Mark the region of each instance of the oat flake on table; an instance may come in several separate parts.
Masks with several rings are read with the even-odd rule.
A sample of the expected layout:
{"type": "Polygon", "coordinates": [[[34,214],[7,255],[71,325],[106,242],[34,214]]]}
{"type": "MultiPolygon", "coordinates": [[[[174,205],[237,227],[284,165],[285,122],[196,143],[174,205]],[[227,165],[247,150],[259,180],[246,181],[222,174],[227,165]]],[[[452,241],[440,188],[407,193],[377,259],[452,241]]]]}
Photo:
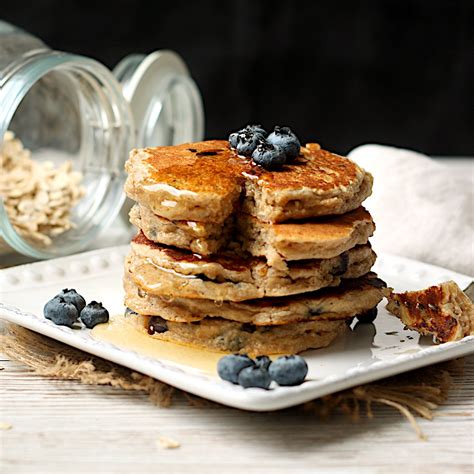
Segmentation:
{"type": "Polygon", "coordinates": [[[157,441],[157,443],[160,448],[167,449],[175,449],[180,447],[181,445],[179,442],[173,439],[164,436],[160,436],[157,441]]]}
{"type": "Polygon", "coordinates": [[[30,151],[24,148],[22,142],[14,136],[13,132],[7,131],[4,136],[3,146],[0,150],[0,195],[12,225],[21,236],[35,244],[46,246],[51,245],[53,237],[60,235],[73,227],[70,212],[85,193],[85,189],[81,186],[82,174],[72,170],[72,164],[69,160],[56,167],[51,161],[39,162],[32,160],[30,151]]]}

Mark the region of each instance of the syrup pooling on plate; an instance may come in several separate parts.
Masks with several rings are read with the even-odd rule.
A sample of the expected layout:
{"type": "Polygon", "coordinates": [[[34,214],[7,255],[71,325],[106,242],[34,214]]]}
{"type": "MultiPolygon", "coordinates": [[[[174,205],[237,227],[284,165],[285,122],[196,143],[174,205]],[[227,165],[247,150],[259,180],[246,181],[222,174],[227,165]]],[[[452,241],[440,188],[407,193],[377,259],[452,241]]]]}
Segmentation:
{"type": "Polygon", "coordinates": [[[164,360],[196,369],[211,375],[216,375],[216,369],[218,360],[222,357],[222,353],[208,351],[170,342],[158,340],[149,336],[145,327],[140,325],[136,315],[131,314],[126,316],[120,315],[115,315],[111,316],[109,323],[96,326],[91,332],[92,336],[99,340],[109,342],[122,349],[130,351],[134,351],[139,354],[159,360],[164,360]]]}

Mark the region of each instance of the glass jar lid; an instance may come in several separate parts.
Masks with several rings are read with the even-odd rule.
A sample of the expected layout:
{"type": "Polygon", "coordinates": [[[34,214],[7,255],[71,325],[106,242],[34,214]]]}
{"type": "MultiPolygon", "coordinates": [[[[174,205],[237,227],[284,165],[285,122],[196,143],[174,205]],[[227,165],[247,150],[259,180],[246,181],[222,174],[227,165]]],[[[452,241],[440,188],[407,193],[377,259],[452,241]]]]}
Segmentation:
{"type": "Polygon", "coordinates": [[[202,101],[198,88],[190,75],[187,67],[179,55],[169,50],[160,50],[147,55],[136,54],[127,56],[114,68],[113,73],[121,84],[124,97],[129,103],[134,118],[136,130],[136,147],[163,146],[202,140],[204,133],[204,115],[202,101]]]}

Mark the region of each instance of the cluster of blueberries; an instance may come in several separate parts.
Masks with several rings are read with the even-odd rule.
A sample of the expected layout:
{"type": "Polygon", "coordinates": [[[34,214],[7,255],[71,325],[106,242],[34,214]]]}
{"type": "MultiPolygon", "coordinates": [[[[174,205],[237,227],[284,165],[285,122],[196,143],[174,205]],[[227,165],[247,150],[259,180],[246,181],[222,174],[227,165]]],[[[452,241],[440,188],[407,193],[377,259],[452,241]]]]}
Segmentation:
{"type": "Polygon", "coordinates": [[[45,317],[58,325],[64,325],[72,328],[75,323],[80,319],[86,328],[92,328],[98,324],[108,322],[109,318],[109,314],[106,308],[99,302],[93,301],[86,305],[85,299],[74,289],[64,289],[45,304],[43,312],[45,317]]]}
{"type": "Polygon", "coordinates": [[[275,126],[273,132],[269,134],[261,125],[248,125],[244,128],[229,135],[229,142],[232,148],[236,150],[238,154],[251,158],[257,164],[267,169],[273,169],[296,158],[300,151],[300,141],[289,127],[285,127],[275,126]]]}
{"type": "Polygon", "coordinates": [[[223,357],[218,362],[217,369],[219,376],[224,380],[240,385],[245,388],[254,387],[268,389],[273,380],[281,386],[288,386],[299,385],[304,382],[308,369],[307,363],[302,357],[295,355],[282,356],[272,362],[268,356],[263,355],[258,357],[254,360],[243,354],[231,354],[223,357]]]}

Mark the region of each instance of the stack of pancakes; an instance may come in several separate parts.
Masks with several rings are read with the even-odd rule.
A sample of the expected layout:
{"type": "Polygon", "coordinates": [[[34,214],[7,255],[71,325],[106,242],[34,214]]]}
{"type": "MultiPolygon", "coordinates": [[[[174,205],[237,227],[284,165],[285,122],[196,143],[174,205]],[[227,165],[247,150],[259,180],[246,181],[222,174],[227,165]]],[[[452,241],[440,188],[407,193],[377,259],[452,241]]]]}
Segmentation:
{"type": "Polygon", "coordinates": [[[375,307],[382,298],[381,288],[383,284],[371,270],[376,257],[368,241],[375,228],[371,215],[360,205],[371,192],[373,177],[348,159],[321,149],[317,144],[307,144],[295,160],[274,171],[269,171],[236,154],[226,141],[208,141],[175,146],[133,150],[127,163],[126,194],[136,202],[130,213],[131,221],[140,231],[132,241],[124,278],[125,302],[132,315],[153,337],[214,350],[259,354],[290,353],[326,346],[347,328],[347,322],[375,307]]]}

